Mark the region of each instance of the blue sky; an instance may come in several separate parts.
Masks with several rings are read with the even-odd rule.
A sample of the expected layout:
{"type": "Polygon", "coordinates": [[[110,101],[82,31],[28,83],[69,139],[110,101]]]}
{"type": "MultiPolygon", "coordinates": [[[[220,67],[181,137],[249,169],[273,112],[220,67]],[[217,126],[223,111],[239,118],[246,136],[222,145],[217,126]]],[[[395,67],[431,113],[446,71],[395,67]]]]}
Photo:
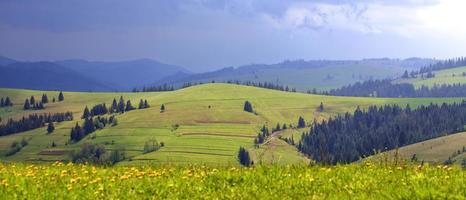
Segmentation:
{"type": "Polygon", "coordinates": [[[56,60],[76,58],[92,60],[122,60],[144,58],[149,58],[172,64],[184,66],[194,71],[204,71],[216,68],[255,63],[273,63],[288,59],[354,59],[380,57],[405,58],[415,56],[419,57],[442,58],[466,55],[466,27],[462,25],[466,15],[466,1],[460,0],[402,0],[386,1],[364,0],[357,1],[347,0],[308,1],[292,0],[288,1],[280,0],[141,0],[134,1],[111,0],[0,0],[0,55],[23,60],[56,60]]]}

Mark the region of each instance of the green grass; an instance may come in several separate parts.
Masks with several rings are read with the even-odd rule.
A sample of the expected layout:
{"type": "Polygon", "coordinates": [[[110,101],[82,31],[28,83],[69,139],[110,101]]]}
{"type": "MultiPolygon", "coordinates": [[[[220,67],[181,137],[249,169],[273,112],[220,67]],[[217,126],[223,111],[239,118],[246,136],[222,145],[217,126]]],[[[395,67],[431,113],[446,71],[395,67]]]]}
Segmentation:
{"type": "MultiPolygon", "coordinates": [[[[409,145],[402,147],[398,149],[387,152],[390,157],[398,156],[404,159],[411,159],[415,153],[418,161],[422,161],[434,163],[443,163],[451,157],[454,152],[461,151],[466,145],[466,132],[461,132],[463,133],[459,133],[441,137],[409,145]]],[[[460,155],[458,155],[458,158],[463,157],[460,155]]],[[[458,161],[463,161],[459,158],[458,161]]],[[[463,154],[463,152],[460,153],[463,154]]]]}
{"type": "Polygon", "coordinates": [[[401,83],[408,83],[412,84],[417,88],[418,88],[424,85],[425,86],[431,87],[435,85],[435,84],[439,85],[446,84],[452,85],[450,84],[466,84],[466,78],[464,75],[463,77],[463,72],[466,72],[466,67],[458,67],[456,68],[448,69],[436,71],[434,71],[435,77],[433,78],[427,78],[423,79],[419,77],[420,78],[416,78],[404,79],[397,80],[394,82],[401,83]]]}
{"type": "MultiPolygon", "coordinates": [[[[0,89],[0,96],[9,96],[16,105],[12,108],[0,108],[0,117],[4,120],[11,117],[17,119],[32,112],[56,112],[73,111],[76,121],[56,124],[56,131],[51,134],[46,134],[46,127],[8,136],[0,137],[0,159],[10,161],[49,161],[67,159],[68,152],[78,148],[84,143],[105,144],[107,149],[119,149],[124,148],[131,159],[118,163],[122,165],[143,164],[165,164],[184,165],[194,163],[214,166],[221,165],[237,165],[236,153],[240,146],[246,147],[255,154],[264,156],[253,156],[261,159],[254,162],[286,164],[291,163],[308,163],[308,159],[296,152],[295,148],[277,139],[257,149],[253,148],[253,141],[261,126],[265,124],[272,128],[278,123],[296,124],[299,116],[303,116],[307,122],[325,119],[335,115],[353,111],[358,106],[366,107],[370,105],[396,104],[416,106],[423,104],[461,101],[463,98],[431,98],[413,99],[342,97],[325,96],[283,92],[253,87],[224,84],[207,84],[170,92],[138,93],[93,93],[65,92],[65,101],[47,104],[44,111],[22,111],[23,100],[33,95],[38,99],[45,92],[51,100],[59,92],[51,92],[24,90],[0,89]],[[110,104],[113,99],[122,96],[137,105],[141,98],[148,100],[152,108],[133,111],[117,116],[119,124],[114,127],[108,127],[95,133],[95,140],[88,136],[76,144],[64,145],[68,142],[71,127],[79,120],[84,107],[102,103],[110,104]],[[12,142],[23,138],[31,138],[29,145],[13,156],[3,157],[4,153],[12,142]],[[153,138],[166,144],[160,151],[143,154],[144,142],[153,138]],[[252,102],[256,115],[242,111],[245,100],[252,102]],[[40,152],[49,150],[63,152],[63,155],[44,155],[40,152]],[[315,110],[322,101],[326,109],[322,113],[315,110]],[[161,104],[166,105],[166,111],[162,113],[158,110],[161,104]],[[59,145],[54,148],[50,148],[52,141],[59,145]],[[180,126],[176,130],[172,128],[176,124],[180,126]]],[[[293,136],[298,142],[301,130],[293,136]]]]}
{"type": "Polygon", "coordinates": [[[466,195],[466,187],[464,183],[466,171],[458,167],[438,166],[428,165],[421,166],[410,164],[378,164],[366,163],[334,166],[330,167],[314,166],[258,166],[254,168],[249,168],[189,166],[184,167],[168,166],[151,166],[125,167],[119,166],[108,168],[95,167],[86,165],[65,165],[61,163],[50,165],[0,164],[0,196],[5,199],[464,199],[466,195]]]}

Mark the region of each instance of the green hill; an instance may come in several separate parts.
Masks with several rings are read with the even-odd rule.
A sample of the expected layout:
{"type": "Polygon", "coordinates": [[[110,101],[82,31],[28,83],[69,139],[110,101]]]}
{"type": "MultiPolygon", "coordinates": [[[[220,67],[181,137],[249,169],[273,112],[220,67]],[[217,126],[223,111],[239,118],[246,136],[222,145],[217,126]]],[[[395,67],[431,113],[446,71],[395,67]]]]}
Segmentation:
{"type": "MultiPolygon", "coordinates": [[[[256,162],[289,163],[305,163],[309,161],[293,148],[278,138],[282,133],[275,134],[266,144],[257,149],[253,148],[253,141],[261,126],[267,124],[271,129],[278,123],[296,124],[299,116],[303,116],[307,122],[324,119],[345,112],[352,112],[358,105],[364,107],[375,104],[409,104],[413,106],[422,104],[461,101],[461,98],[439,98],[405,99],[342,97],[324,96],[284,92],[246,86],[223,84],[206,84],[169,92],[139,93],[97,93],[65,92],[65,101],[46,104],[46,109],[41,111],[23,111],[22,106],[25,99],[33,95],[38,99],[45,92],[50,98],[57,96],[59,92],[4,89],[0,89],[0,97],[9,96],[16,105],[11,108],[0,108],[0,116],[4,122],[9,118],[17,119],[30,113],[56,112],[73,111],[76,121],[57,123],[55,132],[47,135],[46,127],[7,136],[0,137],[0,154],[2,160],[17,161],[51,161],[59,159],[67,159],[70,151],[78,148],[84,143],[104,144],[107,149],[124,149],[130,158],[120,164],[159,163],[182,164],[193,163],[215,165],[237,165],[236,154],[240,146],[250,149],[256,162]],[[78,121],[85,106],[92,106],[99,103],[110,105],[112,100],[121,96],[131,100],[135,106],[141,98],[149,101],[151,109],[137,110],[117,115],[118,125],[97,131],[76,144],[68,144],[71,127],[78,121]],[[15,155],[8,157],[3,156],[13,141],[18,141],[23,138],[31,138],[28,145],[15,155]],[[153,138],[166,144],[160,151],[143,154],[144,143],[153,138]],[[243,111],[243,104],[247,100],[251,102],[257,115],[243,111]],[[318,112],[316,109],[322,101],[325,106],[324,112],[318,112]],[[161,104],[165,105],[166,111],[161,113],[159,109],[161,104]],[[50,147],[53,141],[58,147],[50,147]]],[[[283,133],[284,138],[291,133],[283,133]]]]}
{"type": "Polygon", "coordinates": [[[435,85],[435,84],[439,85],[444,84],[466,84],[466,76],[463,75],[463,73],[466,73],[466,66],[464,67],[460,67],[442,70],[436,71],[434,71],[435,77],[431,78],[423,78],[419,77],[417,78],[401,79],[394,81],[397,83],[408,83],[412,84],[417,88],[418,88],[424,85],[425,86],[431,87],[435,85]]]}

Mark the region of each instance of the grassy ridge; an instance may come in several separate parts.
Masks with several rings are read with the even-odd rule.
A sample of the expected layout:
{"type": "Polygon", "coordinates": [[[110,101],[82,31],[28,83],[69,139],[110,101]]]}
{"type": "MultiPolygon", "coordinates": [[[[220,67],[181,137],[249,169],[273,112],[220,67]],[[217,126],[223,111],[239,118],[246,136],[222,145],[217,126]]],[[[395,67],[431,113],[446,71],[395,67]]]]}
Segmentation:
{"type": "MultiPolygon", "coordinates": [[[[55,132],[51,134],[46,134],[45,127],[18,134],[0,137],[0,149],[1,159],[12,161],[51,161],[59,159],[66,159],[69,151],[76,149],[83,143],[105,144],[107,150],[124,148],[131,159],[121,163],[120,165],[150,163],[154,164],[167,163],[184,165],[191,163],[214,165],[237,165],[236,154],[240,145],[253,150],[254,157],[262,159],[255,162],[276,163],[306,163],[308,160],[295,152],[294,147],[288,145],[280,140],[273,140],[265,146],[256,151],[253,147],[253,140],[262,125],[267,124],[271,128],[278,123],[284,123],[296,125],[298,117],[302,116],[309,122],[315,119],[320,120],[346,112],[352,112],[358,106],[366,107],[370,105],[397,104],[410,104],[414,106],[423,104],[462,101],[462,98],[443,98],[401,99],[377,98],[336,97],[283,92],[253,87],[224,84],[206,84],[171,92],[149,93],[77,93],[65,92],[65,102],[51,103],[46,105],[46,109],[42,111],[22,111],[23,100],[34,94],[38,99],[44,92],[40,91],[0,89],[0,96],[9,96],[16,105],[12,108],[0,108],[0,116],[4,119],[11,118],[18,118],[33,112],[59,112],[70,111],[74,112],[76,121],[57,124],[55,132]],[[133,111],[117,116],[119,124],[115,127],[111,127],[95,132],[94,137],[87,137],[78,143],[65,145],[68,141],[71,127],[78,121],[84,107],[106,102],[108,106],[113,99],[121,96],[131,100],[135,106],[141,98],[147,99],[152,107],[148,109],[133,111]],[[28,145],[12,157],[4,157],[3,155],[13,141],[18,141],[23,138],[31,138],[28,145]],[[143,154],[144,142],[152,138],[165,142],[166,146],[156,152],[143,154]],[[256,115],[242,111],[245,100],[252,102],[256,115]],[[321,101],[325,104],[324,113],[316,110],[321,101]],[[161,104],[165,104],[166,111],[162,113],[158,110],[161,104]],[[45,155],[49,151],[63,152],[58,155],[45,155]],[[52,141],[59,146],[50,148],[52,141]],[[177,124],[178,128],[172,128],[177,124]]],[[[59,92],[46,92],[50,99],[59,92]]],[[[295,137],[299,135],[300,131],[293,133],[295,137]]]]}
{"type": "Polygon", "coordinates": [[[418,88],[424,85],[425,86],[431,87],[435,85],[450,84],[448,85],[461,83],[462,84],[466,84],[466,78],[464,75],[463,77],[463,72],[466,72],[466,67],[459,67],[455,68],[436,71],[434,71],[435,77],[433,78],[423,79],[419,77],[420,78],[413,78],[396,80],[395,82],[400,83],[408,83],[412,84],[417,88],[418,88]]]}
{"type": "Polygon", "coordinates": [[[194,167],[120,167],[104,168],[81,165],[65,165],[61,163],[49,165],[0,164],[0,195],[6,199],[183,199],[463,199],[466,195],[466,186],[464,182],[466,171],[456,167],[402,164],[394,165],[365,163],[328,167],[314,166],[310,167],[300,166],[288,166],[284,167],[272,166],[259,166],[255,168],[218,168],[198,166],[194,167]]]}

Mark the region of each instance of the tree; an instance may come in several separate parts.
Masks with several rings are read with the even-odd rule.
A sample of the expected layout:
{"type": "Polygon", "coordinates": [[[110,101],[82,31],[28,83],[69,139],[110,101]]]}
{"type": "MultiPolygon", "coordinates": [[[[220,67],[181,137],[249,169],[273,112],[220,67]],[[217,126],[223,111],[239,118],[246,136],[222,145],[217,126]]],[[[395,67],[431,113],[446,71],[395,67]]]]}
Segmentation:
{"type": "Polygon", "coordinates": [[[118,107],[116,99],[114,97],[111,108],[110,109],[110,113],[118,112],[118,107]]]}
{"type": "Polygon", "coordinates": [[[30,105],[31,105],[28,98],[27,100],[26,98],[23,108],[25,109],[23,110],[27,110],[30,109],[30,105]]]}
{"type": "Polygon", "coordinates": [[[147,100],[144,100],[144,108],[148,108],[151,106],[149,105],[147,100]]]}
{"type": "Polygon", "coordinates": [[[238,157],[239,161],[241,165],[248,167],[252,165],[252,164],[249,153],[245,148],[241,147],[239,148],[238,157]]]}
{"type": "Polygon", "coordinates": [[[8,96],[7,96],[4,103],[4,106],[13,106],[13,104],[8,96]]]}
{"type": "Polygon", "coordinates": [[[48,124],[47,131],[49,134],[53,132],[55,129],[53,122],[49,122],[48,124]]]}
{"type": "Polygon", "coordinates": [[[85,119],[91,116],[90,112],[87,106],[86,106],[83,112],[83,114],[81,118],[84,119],[85,119]]]}
{"type": "Polygon", "coordinates": [[[252,105],[249,101],[245,101],[243,110],[247,112],[253,113],[254,112],[253,109],[252,105]]]}
{"type": "Polygon", "coordinates": [[[324,106],[322,102],[321,102],[318,109],[320,111],[318,112],[323,112],[324,110],[324,106]]]}
{"type": "Polygon", "coordinates": [[[144,102],[141,98],[138,106],[138,109],[143,109],[144,107],[144,102]]]}
{"type": "Polygon", "coordinates": [[[402,78],[406,79],[409,78],[409,75],[407,70],[405,70],[404,75],[403,73],[402,78]]]}
{"type": "Polygon", "coordinates": [[[31,105],[35,105],[36,104],[34,96],[31,96],[30,99],[30,103],[31,105]]]}
{"type": "Polygon", "coordinates": [[[134,109],[134,107],[132,105],[130,100],[128,100],[126,104],[126,108],[125,111],[130,111],[134,109]]]}
{"type": "Polygon", "coordinates": [[[125,109],[125,103],[123,98],[121,95],[118,105],[118,112],[123,113],[124,113],[125,109]]]}
{"type": "Polygon", "coordinates": [[[64,93],[63,95],[62,91],[60,91],[58,98],[59,103],[60,101],[64,101],[64,93]]]}
{"type": "Polygon", "coordinates": [[[56,101],[55,97],[54,96],[52,102],[55,103],[56,101]]]}
{"type": "Polygon", "coordinates": [[[44,104],[48,103],[48,98],[46,94],[43,94],[41,100],[42,103],[44,104]]]}
{"type": "Polygon", "coordinates": [[[4,107],[5,105],[4,99],[2,98],[1,97],[0,103],[0,107],[4,107]]]}
{"type": "Polygon", "coordinates": [[[304,120],[305,119],[300,116],[298,120],[298,124],[297,128],[304,128],[306,125],[304,120]]]}
{"type": "Polygon", "coordinates": [[[165,107],[163,103],[160,108],[160,112],[163,113],[165,111],[165,107]]]}

